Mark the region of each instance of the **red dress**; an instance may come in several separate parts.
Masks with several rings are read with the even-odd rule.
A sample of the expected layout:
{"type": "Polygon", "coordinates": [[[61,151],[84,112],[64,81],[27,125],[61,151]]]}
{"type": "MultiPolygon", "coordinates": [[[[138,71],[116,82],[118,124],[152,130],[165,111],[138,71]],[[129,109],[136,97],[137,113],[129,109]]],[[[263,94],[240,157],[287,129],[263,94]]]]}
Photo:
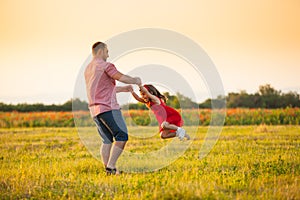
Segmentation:
{"type": "MultiPolygon", "coordinates": [[[[161,124],[165,121],[171,124],[173,124],[179,127],[183,126],[183,120],[180,114],[174,109],[166,105],[165,102],[160,99],[160,104],[156,104],[150,101],[147,104],[147,105],[153,112],[154,113],[159,124],[160,132],[164,129],[161,126],[161,124]]],[[[175,132],[175,130],[173,131],[172,129],[172,132],[175,132]]]]}

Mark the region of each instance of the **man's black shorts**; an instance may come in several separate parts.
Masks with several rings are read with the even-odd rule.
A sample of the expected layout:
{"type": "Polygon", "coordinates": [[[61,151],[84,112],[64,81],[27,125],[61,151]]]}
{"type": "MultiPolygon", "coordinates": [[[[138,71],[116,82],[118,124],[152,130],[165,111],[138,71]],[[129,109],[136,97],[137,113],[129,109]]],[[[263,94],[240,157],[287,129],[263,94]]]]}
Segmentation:
{"type": "Polygon", "coordinates": [[[93,118],[95,123],[96,123],[98,130],[104,144],[111,144],[114,140],[115,138],[115,141],[127,141],[128,139],[128,132],[124,119],[120,110],[114,110],[102,113],[101,113],[93,118]]]}

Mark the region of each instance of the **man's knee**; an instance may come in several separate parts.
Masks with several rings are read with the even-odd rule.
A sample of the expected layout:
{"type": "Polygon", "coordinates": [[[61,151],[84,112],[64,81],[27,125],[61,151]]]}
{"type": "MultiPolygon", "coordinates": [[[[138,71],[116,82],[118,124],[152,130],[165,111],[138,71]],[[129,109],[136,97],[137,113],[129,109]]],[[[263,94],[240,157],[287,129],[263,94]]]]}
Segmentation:
{"type": "Polygon", "coordinates": [[[124,149],[125,145],[126,145],[127,141],[116,141],[115,144],[115,146],[117,146],[122,149],[124,149]]]}

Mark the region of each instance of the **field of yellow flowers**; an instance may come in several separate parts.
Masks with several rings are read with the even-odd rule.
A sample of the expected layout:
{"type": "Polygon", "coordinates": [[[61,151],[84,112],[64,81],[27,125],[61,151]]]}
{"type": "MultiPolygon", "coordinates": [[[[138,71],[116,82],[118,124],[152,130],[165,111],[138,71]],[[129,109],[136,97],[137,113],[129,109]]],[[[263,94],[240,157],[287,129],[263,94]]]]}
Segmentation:
{"type": "MultiPolygon", "coordinates": [[[[76,128],[68,127],[0,128],[0,199],[114,199],[118,200],[129,199],[300,199],[300,126],[287,125],[283,126],[254,125],[250,126],[224,126],[218,141],[210,153],[201,160],[198,156],[199,149],[203,142],[205,134],[208,130],[209,126],[200,126],[189,148],[176,160],[160,170],[146,173],[125,173],[118,176],[107,176],[100,161],[91,155],[81,141],[76,128]]],[[[144,139],[130,136],[125,151],[144,153],[142,152],[155,149],[158,145],[169,141],[160,139],[159,134],[149,139],[148,144],[152,144],[145,149],[144,139]]],[[[64,116],[66,120],[71,120],[73,116],[69,113],[53,113],[51,120],[56,120],[57,116],[64,116]]],[[[141,127],[135,126],[129,126],[131,134],[136,135],[141,134],[141,127]]],[[[33,116],[24,114],[21,119],[34,121],[33,116]]],[[[149,126],[145,129],[150,132],[156,132],[158,128],[149,126]]],[[[42,114],[34,113],[41,118],[46,117],[42,114]]],[[[52,123],[44,119],[45,124],[52,123]]],[[[34,126],[34,123],[22,125],[34,126]]],[[[21,124],[12,124],[8,126],[16,126],[21,124]]],[[[187,131],[192,127],[187,126],[187,131]]]]}
{"type": "MultiPolygon", "coordinates": [[[[205,134],[209,129],[212,115],[212,111],[208,109],[190,110],[179,110],[184,118],[186,131],[197,130],[188,148],[173,162],[157,171],[137,173],[128,172],[118,176],[106,176],[101,161],[90,154],[75,126],[88,131],[97,131],[89,113],[85,111],[69,112],[31,112],[27,113],[13,112],[0,112],[0,199],[300,199],[300,112],[300,108],[272,109],[239,109],[216,110],[214,114],[226,112],[226,116],[223,129],[217,142],[208,155],[199,160],[199,151],[205,139],[205,134]]],[[[123,110],[122,112],[130,133],[128,142],[125,151],[142,154],[161,148],[172,140],[162,140],[157,133],[157,122],[150,110],[123,110]],[[149,135],[150,132],[152,137],[145,139],[138,135],[149,135]]]]}

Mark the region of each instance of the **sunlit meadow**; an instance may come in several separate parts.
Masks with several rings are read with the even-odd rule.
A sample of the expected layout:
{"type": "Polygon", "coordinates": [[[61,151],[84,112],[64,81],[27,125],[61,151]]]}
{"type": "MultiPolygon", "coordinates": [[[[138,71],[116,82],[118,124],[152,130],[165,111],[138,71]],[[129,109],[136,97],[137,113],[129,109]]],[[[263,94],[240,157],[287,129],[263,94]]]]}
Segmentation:
{"type": "MultiPolygon", "coordinates": [[[[198,130],[196,136],[184,155],[168,166],[157,171],[148,173],[125,173],[118,176],[107,176],[100,161],[93,157],[87,150],[79,138],[76,128],[66,128],[60,127],[54,128],[0,128],[0,171],[0,199],[7,199],[300,199],[299,189],[300,185],[300,127],[291,125],[281,126],[255,125],[251,126],[225,126],[217,143],[209,154],[203,160],[198,158],[200,148],[208,127],[201,126],[198,130]]],[[[140,138],[131,137],[125,150],[142,152],[140,138]]],[[[162,141],[157,133],[152,140],[153,149],[167,141],[162,141]]],[[[136,135],[141,131],[139,127],[129,127],[130,131],[136,135]]],[[[147,131],[157,132],[157,127],[148,127],[147,131]]],[[[186,126],[187,130],[193,128],[186,126]]]]}

